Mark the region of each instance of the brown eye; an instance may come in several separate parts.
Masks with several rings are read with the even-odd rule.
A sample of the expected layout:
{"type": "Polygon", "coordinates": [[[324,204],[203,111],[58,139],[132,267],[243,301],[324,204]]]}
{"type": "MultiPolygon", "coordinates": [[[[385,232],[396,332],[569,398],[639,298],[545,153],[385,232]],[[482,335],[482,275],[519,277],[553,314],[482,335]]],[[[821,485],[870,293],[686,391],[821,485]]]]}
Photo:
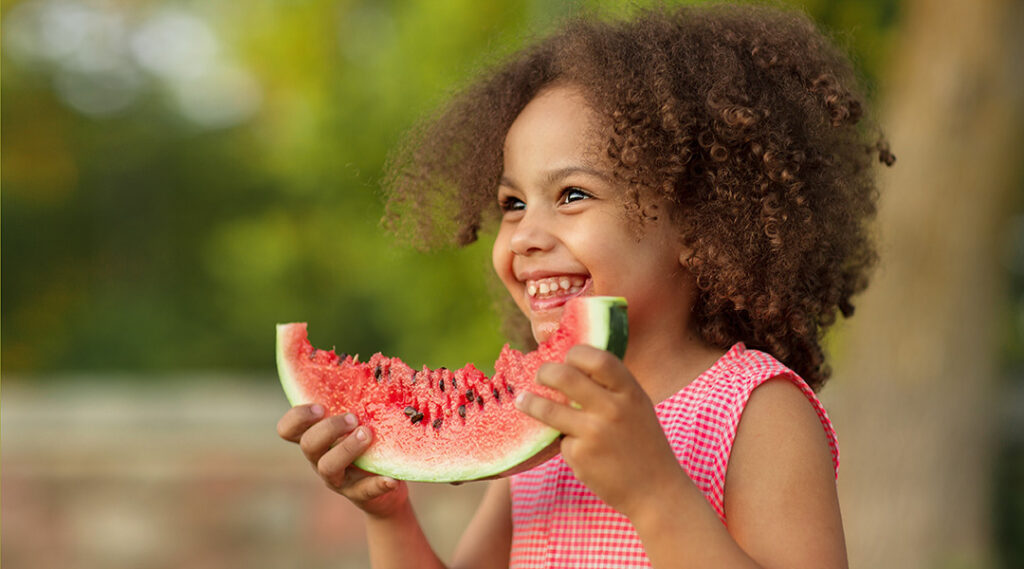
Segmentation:
{"type": "Polygon", "coordinates": [[[569,187],[564,189],[561,195],[561,202],[566,204],[592,197],[591,195],[579,188],[575,187],[569,187]]]}
{"type": "Polygon", "coordinates": [[[524,210],[526,206],[525,202],[515,197],[509,196],[499,199],[499,208],[504,212],[524,210]]]}

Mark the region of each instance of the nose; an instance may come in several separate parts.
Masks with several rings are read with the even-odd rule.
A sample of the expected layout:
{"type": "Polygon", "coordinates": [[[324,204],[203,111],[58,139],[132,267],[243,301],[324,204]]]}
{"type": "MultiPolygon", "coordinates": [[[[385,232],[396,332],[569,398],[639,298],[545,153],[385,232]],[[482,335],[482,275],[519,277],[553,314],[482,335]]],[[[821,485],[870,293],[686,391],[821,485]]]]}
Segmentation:
{"type": "Polygon", "coordinates": [[[528,209],[522,219],[517,223],[509,242],[510,248],[514,254],[523,256],[550,250],[555,245],[556,239],[551,230],[550,218],[540,207],[532,210],[528,209]]]}

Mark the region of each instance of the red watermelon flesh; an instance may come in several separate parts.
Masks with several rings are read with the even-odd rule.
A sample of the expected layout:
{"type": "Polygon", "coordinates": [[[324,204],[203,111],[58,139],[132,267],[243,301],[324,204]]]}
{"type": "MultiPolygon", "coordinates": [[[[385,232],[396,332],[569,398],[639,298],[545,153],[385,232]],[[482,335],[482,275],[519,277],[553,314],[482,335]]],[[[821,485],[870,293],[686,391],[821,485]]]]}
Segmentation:
{"type": "Polygon", "coordinates": [[[566,305],[559,329],[533,351],[525,354],[506,345],[496,360],[494,377],[488,377],[471,363],[457,370],[420,368],[415,370],[397,358],[375,354],[362,363],[355,357],[314,348],[309,342],[305,323],[280,324],[277,328],[278,372],[291,404],[318,403],[325,407],[327,416],[351,412],[374,431],[374,442],[354,464],[368,471],[410,481],[451,482],[502,476],[525,470],[557,454],[558,432],[517,410],[513,403],[516,393],[527,390],[564,403],[566,398],[559,392],[536,384],[534,378],[542,363],[562,361],[573,344],[586,343],[616,352],[620,358],[625,350],[626,325],[625,300],[618,297],[576,297],[566,305]]]}

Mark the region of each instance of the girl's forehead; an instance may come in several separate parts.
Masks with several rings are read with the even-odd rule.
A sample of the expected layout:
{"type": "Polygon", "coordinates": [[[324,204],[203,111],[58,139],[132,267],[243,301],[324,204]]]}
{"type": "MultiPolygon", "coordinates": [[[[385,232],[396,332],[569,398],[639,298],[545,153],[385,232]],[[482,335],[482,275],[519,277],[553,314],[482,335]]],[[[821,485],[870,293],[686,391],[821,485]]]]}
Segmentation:
{"type": "Polygon", "coordinates": [[[565,148],[570,147],[589,163],[596,165],[601,161],[608,140],[609,124],[590,104],[582,88],[572,83],[555,83],[542,88],[519,113],[506,133],[504,148],[506,152],[514,145],[525,142],[535,144],[542,138],[549,140],[560,140],[565,148]]]}
{"type": "Polygon", "coordinates": [[[588,101],[582,88],[574,84],[564,83],[555,83],[544,87],[529,101],[516,118],[516,122],[528,118],[539,117],[549,119],[567,118],[577,121],[589,122],[596,120],[597,114],[588,101]]]}

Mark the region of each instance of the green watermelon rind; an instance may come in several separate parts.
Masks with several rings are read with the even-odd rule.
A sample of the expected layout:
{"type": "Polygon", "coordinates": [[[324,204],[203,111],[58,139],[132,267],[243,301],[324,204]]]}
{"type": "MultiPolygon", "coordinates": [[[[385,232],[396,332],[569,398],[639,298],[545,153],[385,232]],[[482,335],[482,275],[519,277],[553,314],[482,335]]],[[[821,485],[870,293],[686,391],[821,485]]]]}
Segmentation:
{"type": "MultiPolygon", "coordinates": [[[[525,470],[524,463],[556,442],[561,435],[559,431],[547,426],[543,426],[536,431],[536,436],[528,439],[517,449],[509,451],[503,461],[488,463],[484,469],[479,464],[458,468],[450,468],[434,476],[424,476],[422,465],[399,460],[395,457],[374,457],[371,451],[360,456],[354,461],[354,465],[366,471],[404,481],[442,483],[463,482],[500,477],[525,470]]],[[[557,454],[553,452],[548,458],[557,454]]]]}
{"type": "Polygon", "coordinates": [[[276,328],[277,333],[276,340],[276,360],[279,380],[285,393],[286,397],[291,405],[295,406],[310,403],[303,396],[299,389],[298,384],[294,379],[294,374],[287,364],[287,359],[283,350],[285,343],[282,337],[283,333],[288,330],[289,324],[278,324],[276,328]]]}
{"type": "MultiPolygon", "coordinates": [[[[421,482],[452,482],[478,480],[503,476],[522,471],[541,463],[535,458],[543,456],[545,461],[556,453],[551,452],[549,457],[544,451],[556,443],[562,434],[557,430],[538,422],[532,435],[525,435],[522,443],[517,449],[509,451],[503,460],[482,465],[473,463],[463,468],[450,468],[433,476],[423,474],[423,465],[402,460],[396,456],[376,456],[372,447],[354,461],[354,465],[366,471],[402,480],[421,482]]],[[[621,359],[625,354],[628,332],[627,303],[624,297],[595,296],[582,298],[587,322],[586,334],[582,339],[584,343],[611,352],[621,359]]],[[[277,327],[276,356],[279,379],[287,398],[292,405],[311,404],[303,394],[294,378],[295,374],[288,364],[284,349],[287,343],[283,335],[290,325],[280,323],[277,327]]]]}
{"type": "Polygon", "coordinates": [[[585,304],[589,323],[588,334],[584,341],[590,345],[611,352],[620,359],[624,358],[628,337],[627,303],[625,298],[621,297],[602,296],[602,297],[588,297],[585,304]]]}

